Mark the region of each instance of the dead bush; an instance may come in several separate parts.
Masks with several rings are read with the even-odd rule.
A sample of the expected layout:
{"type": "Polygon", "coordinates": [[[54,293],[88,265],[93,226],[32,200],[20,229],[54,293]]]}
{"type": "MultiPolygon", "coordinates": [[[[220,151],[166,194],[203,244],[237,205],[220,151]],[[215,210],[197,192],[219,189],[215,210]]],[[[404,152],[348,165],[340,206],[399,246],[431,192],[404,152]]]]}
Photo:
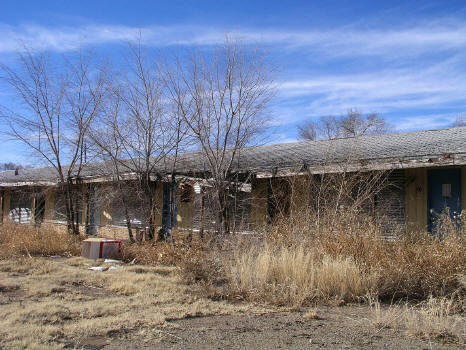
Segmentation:
{"type": "Polygon", "coordinates": [[[376,287],[378,295],[384,299],[397,299],[401,298],[418,299],[424,299],[430,296],[444,296],[453,293],[462,287],[461,278],[466,272],[466,242],[463,236],[455,235],[449,235],[442,240],[433,237],[426,233],[407,234],[393,241],[386,241],[380,235],[366,234],[348,234],[339,232],[333,235],[323,234],[317,236],[315,242],[324,251],[332,257],[351,257],[363,271],[376,277],[376,287]]]}
{"type": "Polygon", "coordinates": [[[80,254],[80,249],[81,237],[73,236],[65,232],[61,232],[55,228],[44,226],[38,229],[32,226],[12,223],[5,223],[0,226],[0,259],[5,259],[13,257],[26,256],[49,256],[53,255],[72,256],[80,254]]]}
{"type": "Polygon", "coordinates": [[[301,213],[300,220],[289,218],[276,221],[270,228],[268,235],[259,240],[254,239],[242,240],[235,245],[230,245],[228,249],[214,245],[200,247],[196,250],[189,250],[181,257],[179,265],[185,275],[193,276],[190,282],[201,281],[211,293],[212,286],[219,286],[216,295],[221,294],[225,298],[250,300],[278,305],[301,306],[316,302],[345,302],[365,300],[367,294],[375,295],[382,300],[413,300],[421,301],[431,297],[442,297],[454,294],[464,296],[465,290],[464,277],[466,273],[466,237],[456,230],[442,232],[441,239],[426,233],[406,233],[388,241],[383,236],[383,227],[363,213],[345,210],[332,217],[321,216],[318,221],[309,214],[301,213]]]}

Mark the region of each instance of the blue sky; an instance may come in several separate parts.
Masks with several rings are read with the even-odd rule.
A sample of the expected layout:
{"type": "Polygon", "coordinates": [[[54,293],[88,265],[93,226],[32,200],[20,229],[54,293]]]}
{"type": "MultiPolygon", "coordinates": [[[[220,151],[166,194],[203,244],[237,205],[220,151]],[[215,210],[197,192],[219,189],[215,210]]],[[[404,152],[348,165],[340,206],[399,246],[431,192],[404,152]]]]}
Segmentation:
{"type": "MultiPolygon", "coordinates": [[[[273,107],[273,115],[278,132],[276,142],[296,139],[296,124],[303,120],[324,115],[341,115],[351,108],[357,108],[364,112],[379,112],[399,131],[448,127],[458,115],[466,114],[466,6],[464,1],[204,1],[66,1],[18,1],[2,0],[0,8],[0,61],[14,65],[19,41],[38,49],[65,53],[80,47],[91,47],[98,52],[115,54],[122,42],[134,39],[140,30],[145,44],[156,49],[204,48],[222,42],[226,33],[240,37],[244,41],[264,45],[279,68],[279,93],[273,107]]],[[[3,139],[0,143],[0,162],[13,161],[30,163],[22,147],[11,141],[3,139]]],[[[6,90],[0,86],[0,104],[11,106],[6,90]]]]}

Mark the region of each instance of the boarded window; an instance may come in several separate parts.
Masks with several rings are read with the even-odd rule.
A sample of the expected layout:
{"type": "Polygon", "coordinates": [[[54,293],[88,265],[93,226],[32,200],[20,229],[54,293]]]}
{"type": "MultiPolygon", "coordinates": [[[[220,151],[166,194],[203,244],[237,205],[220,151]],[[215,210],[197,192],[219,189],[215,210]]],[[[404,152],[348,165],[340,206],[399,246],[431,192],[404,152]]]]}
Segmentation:
{"type": "Polygon", "coordinates": [[[29,224],[31,221],[31,195],[30,191],[22,190],[16,190],[11,192],[9,218],[13,221],[17,223],[25,224],[29,224]]]}

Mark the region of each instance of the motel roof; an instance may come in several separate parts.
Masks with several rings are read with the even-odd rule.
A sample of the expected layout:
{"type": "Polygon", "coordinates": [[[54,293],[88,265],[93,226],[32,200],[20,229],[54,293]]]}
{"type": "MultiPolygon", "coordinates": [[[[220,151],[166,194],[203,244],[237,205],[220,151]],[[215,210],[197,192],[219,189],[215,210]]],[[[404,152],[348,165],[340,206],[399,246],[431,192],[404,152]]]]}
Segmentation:
{"type": "MultiPolygon", "coordinates": [[[[363,170],[361,171],[422,167],[457,165],[466,165],[466,126],[445,129],[361,136],[328,140],[306,141],[250,147],[241,150],[234,167],[239,172],[252,173],[259,177],[282,176],[304,172],[319,173],[363,170]]],[[[57,183],[57,171],[52,167],[19,169],[16,175],[14,170],[0,172],[0,186],[39,185],[52,185],[57,183]]],[[[179,155],[176,165],[176,173],[188,176],[199,176],[208,169],[206,158],[200,152],[192,152],[179,155]]],[[[103,181],[113,174],[110,162],[98,162],[85,165],[79,177],[84,181],[103,181]]],[[[157,172],[162,175],[171,174],[171,160],[169,156],[165,161],[155,166],[157,172]]]]}

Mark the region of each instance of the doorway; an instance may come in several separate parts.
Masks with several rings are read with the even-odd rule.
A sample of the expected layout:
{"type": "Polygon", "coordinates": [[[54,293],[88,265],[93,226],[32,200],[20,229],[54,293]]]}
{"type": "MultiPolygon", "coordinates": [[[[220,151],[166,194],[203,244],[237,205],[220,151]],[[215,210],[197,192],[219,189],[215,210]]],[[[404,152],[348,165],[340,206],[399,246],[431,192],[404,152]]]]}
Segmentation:
{"type": "Polygon", "coordinates": [[[459,213],[461,213],[461,169],[457,168],[451,169],[438,169],[428,170],[427,176],[428,186],[428,198],[427,207],[428,211],[427,215],[428,221],[428,227],[429,231],[435,234],[437,220],[440,214],[446,210],[448,210],[451,219],[455,221],[459,213]]]}

